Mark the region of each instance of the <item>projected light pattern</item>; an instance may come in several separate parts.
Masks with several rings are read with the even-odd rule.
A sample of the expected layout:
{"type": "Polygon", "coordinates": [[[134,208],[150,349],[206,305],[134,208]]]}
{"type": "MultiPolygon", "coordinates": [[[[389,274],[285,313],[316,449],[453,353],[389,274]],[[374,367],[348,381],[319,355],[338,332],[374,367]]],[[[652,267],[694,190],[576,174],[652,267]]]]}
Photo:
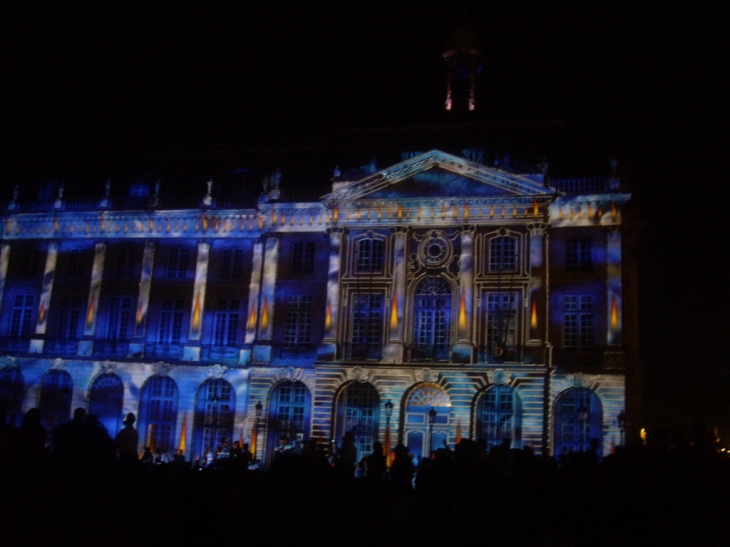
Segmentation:
{"type": "MultiPolygon", "coordinates": [[[[362,454],[385,435],[386,417],[379,407],[386,400],[401,409],[388,418],[393,433],[423,450],[443,440],[452,444],[458,435],[488,436],[491,444],[511,433],[514,446],[533,446],[539,451],[584,449],[588,438],[597,437],[605,444],[618,435],[612,417],[625,408],[623,365],[623,207],[631,197],[597,179],[558,182],[561,193],[546,185],[542,174],[516,175],[435,150],[410,156],[399,164],[352,177],[335,178],[332,192],[316,203],[290,203],[265,193],[256,205],[242,209],[218,209],[212,197],[189,209],[115,209],[111,199],[98,211],[7,209],[3,214],[0,271],[0,397],[15,416],[34,405],[50,370],[65,370],[73,405],[90,404],[113,430],[127,411],[138,415],[141,443],[200,452],[237,432],[256,438],[257,457],[267,459],[281,435],[337,439],[352,428],[362,454]],[[450,401],[436,406],[433,428],[429,433],[427,413],[414,402],[426,387],[450,401]],[[77,277],[69,267],[71,253],[82,248],[91,252],[77,277]],[[549,432],[542,431],[545,415],[557,416],[549,432]],[[251,415],[260,400],[264,409],[262,418],[251,415]],[[234,277],[231,263],[233,254],[239,257],[234,277]],[[578,415],[583,407],[589,408],[589,419],[578,415]]],[[[64,420],[66,405],[51,411],[53,420],[64,420]]]]}

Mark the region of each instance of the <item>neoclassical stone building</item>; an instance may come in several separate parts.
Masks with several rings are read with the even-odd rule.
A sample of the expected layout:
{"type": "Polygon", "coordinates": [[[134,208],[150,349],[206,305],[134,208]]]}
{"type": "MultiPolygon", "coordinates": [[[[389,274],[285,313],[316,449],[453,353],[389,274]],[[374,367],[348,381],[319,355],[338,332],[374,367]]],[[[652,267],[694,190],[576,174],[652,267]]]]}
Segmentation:
{"type": "Polygon", "coordinates": [[[62,191],[50,201],[23,203],[13,199],[3,210],[0,258],[0,401],[16,424],[30,407],[38,407],[49,430],[81,406],[96,414],[114,436],[127,412],[137,413],[141,444],[184,449],[193,457],[226,438],[256,440],[257,455],[266,459],[281,436],[340,440],[346,431],[353,431],[361,457],[376,441],[404,442],[418,457],[445,442],[452,446],[460,437],[485,438],[491,446],[510,438],[513,447],[531,446],[539,453],[557,454],[585,448],[597,438],[605,454],[622,441],[626,370],[626,323],[624,214],[630,195],[621,191],[618,177],[550,180],[542,173],[519,174],[484,165],[468,150],[461,156],[436,151],[404,155],[401,162],[385,169],[364,168],[351,174],[335,173],[331,193],[311,202],[282,199],[278,173],[266,178],[263,195],[251,203],[234,206],[216,202],[209,191],[190,207],[169,207],[153,187],[132,187],[128,198],[78,203],[63,200],[62,191]]]}

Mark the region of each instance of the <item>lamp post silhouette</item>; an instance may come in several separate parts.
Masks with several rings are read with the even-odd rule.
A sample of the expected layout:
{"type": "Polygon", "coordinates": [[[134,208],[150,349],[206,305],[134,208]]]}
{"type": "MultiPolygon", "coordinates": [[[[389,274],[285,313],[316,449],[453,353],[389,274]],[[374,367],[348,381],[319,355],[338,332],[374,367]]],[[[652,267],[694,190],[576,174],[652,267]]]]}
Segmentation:
{"type": "Polygon", "coordinates": [[[625,443],[626,433],[627,422],[627,418],[626,414],[624,410],[622,410],[617,417],[617,419],[621,435],[620,440],[620,444],[622,447],[625,443]]]}
{"type": "Polygon", "coordinates": [[[432,446],[432,440],[433,428],[437,414],[436,410],[432,407],[428,412],[428,424],[429,428],[428,447],[427,456],[430,457],[432,446]]]}
{"type": "Polygon", "coordinates": [[[392,415],[393,407],[394,406],[390,399],[384,404],[386,419],[385,446],[384,445],[386,460],[386,465],[389,466],[390,464],[390,419],[392,415]]]}
{"type": "Polygon", "coordinates": [[[260,400],[255,406],[255,417],[256,415],[255,432],[256,442],[254,443],[253,450],[253,456],[256,460],[256,453],[258,449],[257,442],[260,423],[260,419],[262,414],[263,406],[260,400]]]}

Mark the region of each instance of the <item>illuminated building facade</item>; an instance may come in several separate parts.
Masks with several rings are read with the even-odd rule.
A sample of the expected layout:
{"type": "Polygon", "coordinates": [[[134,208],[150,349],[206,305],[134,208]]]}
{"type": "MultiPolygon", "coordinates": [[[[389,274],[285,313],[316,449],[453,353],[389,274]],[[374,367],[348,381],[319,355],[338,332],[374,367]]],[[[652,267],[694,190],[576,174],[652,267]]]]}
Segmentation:
{"type": "Polygon", "coordinates": [[[509,438],[513,446],[554,454],[586,448],[596,438],[604,454],[623,439],[618,417],[626,407],[622,220],[630,195],[620,190],[618,177],[551,181],[542,173],[516,174],[459,156],[435,150],[408,156],[392,167],[334,176],[331,193],[311,202],[281,199],[278,173],[266,179],[263,195],[248,207],[228,208],[211,197],[211,185],[195,207],[170,208],[152,191],[132,188],[128,198],[76,203],[59,198],[42,203],[9,202],[3,213],[0,264],[0,400],[16,424],[30,407],[40,408],[47,429],[68,418],[77,406],[96,414],[114,436],[127,412],[137,413],[141,445],[172,448],[183,446],[192,458],[229,437],[255,443],[258,457],[267,458],[281,436],[340,441],[346,431],[353,431],[361,458],[376,440],[405,443],[418,456],[461,437],[485,438],[491,447],[509,438]]]}

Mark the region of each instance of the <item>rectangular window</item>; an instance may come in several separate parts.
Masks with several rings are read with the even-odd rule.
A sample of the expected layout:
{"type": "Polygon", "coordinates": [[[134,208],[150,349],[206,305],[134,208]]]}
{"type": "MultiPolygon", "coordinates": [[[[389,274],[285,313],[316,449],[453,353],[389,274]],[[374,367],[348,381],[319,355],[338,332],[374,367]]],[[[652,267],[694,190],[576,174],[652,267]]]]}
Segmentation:
{"type": "Polygon", "coordinates": [[[160,315],[160,319],[158,337],[158,343],[176,345],[180,344],[182,331],[184,308],[185,310],[185,299],[181,298],[167,298],[162,300],[162,310],[160,315]]]}
{"type": "Polygon", "coordinates": [[[313,273],[314,269],[315,246],[314,242],[297,242],[293,245],[291,273],[313,273]]]}
{"type": "Polygon", "coordinates": [[[382,294],[357,293],[353,295],[352,328],[351,344],[354,357],[373,359],[379,359],[381,355],[383,320],[383,307],[384,299],[382,294]]]}
{"type": "Polygon", "coordinates": [[[489,267],[489,272],[516,272],[517,268],[517,239],[514,237],[495,237],[490,240],[489,267]]]}
{"type": "Polygon", "coordinates": [[[215,314],[214,325],[214,345],[220,347],[231,347],[237,345],[239,325],[239,314],[240,300],[219,300],[215,314]]]}
{"type": "Polygon", "coordinates": [[[169,253],[166,274],[166,278],[184,278],[187,276],[189,252],[188,249],[180,247],[170,249],[169,253]]]}
{"type": "Polygon", "coordinates": [[[222,259],[220,273],[220,278],[223,280],[231,280],[240,279],[243,275],[243,249],[224,249],[222,253],[222,259]]]}
{"type": "Polygon", "coordinates": [[[39,250],[29,250],[23,254],[21,269],[21,275],[27,277],[31,277],[43,274],[44,262],[44,253],[39,250]]]}
{"type": "Polygon", "coordinates": [[[88,251],[84,249],[71,249],[66,254],[66,267],[65,272],[68,277],[78,278],[83,276],[86,272],[88,251]]]}
{"type": "Polygon", "coordinates": [[[126,341],[129,336],[129,326],[131,314],[131,305],[132,299],[128,296],[115,296],[110,299],[109,314],[109,318],[107,326],[106,339],[112,341],[126,341]]]}
{"type": "Polygon", "coordinates": [[[517,312],[519,299],[517,293],[492,293],[486,295],[487,320],[486,327],[486,348],[488,356],[498,358],[509,359],[515,355],[517,343],[517,312]]]}
{"type": "Polygon", "coordinates": [[[593,297],[590,295],[566,295],[564,298],[564,322],[563,326],[564,340],[564,347],[567,349],[578,350],[590,350],[594,344],[594,328],[593,297]]]}
{"type": "Polygon", "coordinates": [[[10,336],[14,338],[25,338],[30,335],[31,319],[35,302],[35,295],[16,295],[14,301],[11,322],[10,336]]]}
{"type": "Polygon", "coordinates": [[[284,340],[286,348],[300,348],[308,346],[311,341],[313,296],[289,295],[286,302],[287,306],[284,340]]]}
{"type": "Polygon", "coordinates": [[[136,253],[136,249],[133,247],[123,247],[119,249],[116,264],[116,277],[121,278],[129,278],[133,277],[137,260],[136,253]]]}
{"type": "Polygon", "coordinates": [[[569,238],[566,243],[566,271],[571,272],[588,272],[593,270],[593,259],[592,254],[593,240],[586,238],[569,238]]]}
{"type": "Polygon", "coordinates": [[[363,239],[357,242],[356,271],[359,273],[378,273],[383,271],[384,261],[384,241],[379,239],[363,239]]]}
{"type": "Polygon", "coordinates": [[[82,301],[81,297],[64,297],[61,301],[61,305],[59,327],[59,338],[62,340],[77,340],[79,332],[79,323],[82,311],[82,301]]]}

